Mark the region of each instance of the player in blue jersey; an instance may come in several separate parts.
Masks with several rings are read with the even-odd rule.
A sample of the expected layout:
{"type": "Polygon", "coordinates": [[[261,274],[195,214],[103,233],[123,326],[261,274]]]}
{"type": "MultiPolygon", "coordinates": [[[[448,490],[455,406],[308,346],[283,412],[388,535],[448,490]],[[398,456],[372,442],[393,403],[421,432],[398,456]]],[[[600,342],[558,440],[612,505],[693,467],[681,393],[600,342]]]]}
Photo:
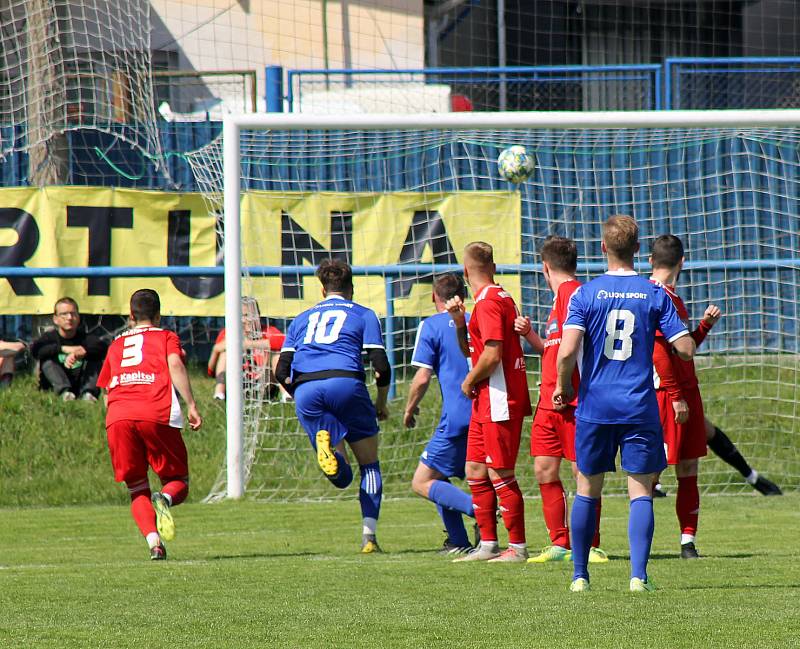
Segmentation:
{"type": "Polygon", "coordinates": [[[577,289],[571,298],[557,359],[558,377],[552,399],[555,409],[563,409],[573,398],[572,376],[579,357],[582,353],[576,425],[577,495],[573,504],[571,520],[574,573],[570,589],[574,592],[589,590],[588,557],[596,520],[595,507],[601,495],[605,472],[615,471],[615,459],[619,449],[622,469],[628,474],[628,491],[630,499],[629,536],[631,563],[630,591],[648,592],[654,589],[646,574],[654,527],[651,489],[656,475],[667,466],[657,401],[652,378],[652,357],[656,331],[660,330],[680,358],[690,360],[694,357],[695,344],[666,292],[634,272],[634,256],[639,249],[638,226],[630,216],[611,216],[603,226],[602,249],[608,260],[608,272],[577,289]]]}
{"type": "Polygon", "coordinates": [[[424,450],[412,480],[413,491],[436,504],[447,534],[442,550],[442,554],[453,555],[465,554],[471,547],[461,515],[474,516],[471,496],[448,481],[453,477],[465,479],[466,448],[472,403],[461,391],[461,386],[469,370],[468,363],[462,352],[454,332],[454,322],[445,308],[446,301],[458,295],[464,301],[466,293],[463,281],[453,273],[438,276],[434,282],[432,299],[438,313],[420,322],[411,362],[417,369],[411,384],[404,413],[404,425],[409,428],[415,427],[420,403],[425,395],[434,373],[438,378],[442,399],[441,415],[437,428],[424,450]]]}
{"type": "Polygon", "coordinates": [[[318,463],[327,479],[337,488],[344,489],[352,482],[353,475],[344,446],[346,441],[360,465],[361,477],[359,495],[363,523],[361,552],[366,553],[381,552],[375,536],[382,495],[382,480],[378,456],[378,421],[388,418],[387,400],[391,371],[383,342],[379,320],[372,310],[353,302],[352,270],[346,263],[337,259],[326,259],[319,265],[316,274],[322,285],[323,301],[296,317],[289,327],[276,370],[276,379],[294,396],[297,416],[317,454],[318,463]],[[366,387],[362,351],[366,351],[374,370],[378,398],[373,405],[366,387]]]}

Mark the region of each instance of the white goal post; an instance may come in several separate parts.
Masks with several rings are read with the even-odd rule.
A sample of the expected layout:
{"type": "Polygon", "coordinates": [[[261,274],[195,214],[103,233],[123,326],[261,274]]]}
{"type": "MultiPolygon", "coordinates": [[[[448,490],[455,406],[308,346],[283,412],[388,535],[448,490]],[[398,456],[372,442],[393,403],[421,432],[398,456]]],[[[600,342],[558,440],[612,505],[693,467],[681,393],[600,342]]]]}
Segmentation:
{"type": "MultiPolygon", "coordinates": [[[[243,465],[243,414],[242,375],[243,341],[241,326],[242,291],[241,174],[240,134],[244,131],[342,130],[347,131],[449,131],[582,129],[603,130],[614,129],[701,129],[800,128],[800,110],[711,110],[696,111],[602,112],[598,113],[574,112],[447,113],[443,114],[354,115],[350,116],[287,114],[252,114],[229,116],[224,118],[223,141],[225,290],[227,345],[229,358],[227,376],[227,498],[241,498],[245,490],[245,471],[243,465]]],[[[276,275],[281,267],[261,268],[276,275]]]]}

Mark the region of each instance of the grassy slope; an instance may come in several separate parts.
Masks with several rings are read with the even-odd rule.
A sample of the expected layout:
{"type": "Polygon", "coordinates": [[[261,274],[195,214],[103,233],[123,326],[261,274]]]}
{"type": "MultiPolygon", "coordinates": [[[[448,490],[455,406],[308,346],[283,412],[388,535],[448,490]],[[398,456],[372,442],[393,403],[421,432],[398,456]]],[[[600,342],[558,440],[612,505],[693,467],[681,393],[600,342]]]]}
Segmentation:
{"type": "MultiPolygon", "coordinates": [[[[12,389],[0,392],[0,411],[2,415],[0,426],[0,505],[47,505],[87,503],[123,503],[127,501],[127,492],[114,482],[105,438],[104,411],[101,405],[82,402],[62,402],[50,392],[38,392],[31,376],[23,375],[15,380],[12,389]]],[[[199,372],[192,372],[194,389],[205,423],[201,431],[185,433],[192,472],[192,500],[198,500],[208,493],[223,463],[225,443],[224,407],[210,398],[213,383],[199,372]]]]}
{"type": "MultiPolygon", "coordinates": [[[[387,555],[361,557],[357,552],[359,526],[356,503],[186,505],[175,511],[180,530],[167,564],[151,564],[125,507],[85,507],[0,510],[0,647],[72,648],[208,647],[355,648],[548,647],[621,647],[720,648],[752,646],[767,648],[800,647],[800,606],[796,603],[800,578],[800,550],[785,532],[800,527],[800,498],[795,495],[769,499],[757,497],[709,498],[704,502],[700,548],[706,557],[693,563],[677,559],[673,499],[657,501],[657,530],[650,572],[661,589],[650,597],[627,593],[626,502],[618,497],[605,500],[604,545],[614,560],[593,570],[593,591],[583,596],[568,593],[569,564],[526,566],[452,564],[430,551],[441,539],[433,507],[420,500],[387,501],[379,533],[387,555]]],[[[545,541],[535,501],[529,505],[529,535],[534,544],[545,541]]]]}

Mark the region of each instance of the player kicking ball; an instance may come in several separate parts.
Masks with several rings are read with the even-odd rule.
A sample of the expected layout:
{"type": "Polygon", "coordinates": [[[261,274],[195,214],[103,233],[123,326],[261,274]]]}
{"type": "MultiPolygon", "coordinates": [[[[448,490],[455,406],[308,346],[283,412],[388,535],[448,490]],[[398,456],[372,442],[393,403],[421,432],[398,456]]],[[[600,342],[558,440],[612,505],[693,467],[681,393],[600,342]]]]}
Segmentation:
{"type": "Polygon", "coordinates": [[[359,464],[361,476],[359,495],[362,517],[362,553],[381,552],[376,536],[382,493],[382,480],[378,455],[378,421],[388,418],[387,401],[391,372],[383,341],[379,320],[373,310],[353,302],[353,284],[351,267],[339,259],[328,259],[319,264],[316,274],[322,285],[323,300],[297,316],[289,327],[276,370],[276,378],[294,398],[297,416],[315,450],[318,463],[325,477],[338,489],[346,489],[353,480],[353,473],[347,458],[344,443],[349,445],[359,464]],[[366,389],[362,350],[366,351],[374,369],[378,395],[374,406],[366,389]]]}
{"type": "Polygon", "coordinates": [[[131,513],[140,531],[148,543],[151,560],[166,560],[167,554],[163,541],[171,541],[175,535],[175,526],[170,508],[183,502],[187,498],[189,476],[187,452],[181,433],[183,418],[176,390],[187,404],[189,425],[194,431],[200,428],[202,420],[195,403],[178,336],[173,332],[160,329],[160,298],[152,289],[142,289],[133,293],[130,300],[130,328],[118,336],[110,346],[96,385],[105,389],[107,406],[106,424],[108,443],[116,480],[127,484],[131,500],[131,513]],[[148,465],[162,482],[162,490],[151,494],[148,476],[148,465]]]}
{"type": "Polygon", "coordinates": [[[524,358],[519,337],[514,331],[514,322],[519,312],[511,295],[494,282],[495,266],[492,247],[484,242],[473,242],[466,247],[464,255],[464,274],[476,302],[467,325],[464,303],[457,295],[448,301],[446,307],[454,322],[458,342],[463,354],[471,357],[472,366],[461,385],[463,394],[474,401],[468,433],[466,475],[472,495],[473,507],[482,542],[472,552],[453,561],[483,561],[523,563],[528,559],[525,531],[523,497],[515,476],[515,468],[524,417],[531,414],[524,358]],[[508,548],[501,553],[498,546],[497,519],[498,502],[509,540],[508,548]]]}
{"type": "Polygon", "coordinates": [[[638,227],[634,219],[627,216],[612,216],[603,225],[602,251],[607,256],[608,272],[577,289],[571,298],[557,358],[558,376],[552,399],[555,408],[562,411],[574,399],[573,374],[582,351],[581,373],[576,421],[575,446],[578,469],[576,497],[572,509],[571,523],[574,572],[570,590],[576,593],[589,590],[588,556],[596,522],[596,505],[601,495],[605,472],[614,471],[617,452],[621,454],[621,467],[628,475],[628,491],[630,499],[629,536],[631,563],[630,591],[647,593],[655,588],[648,578],[647,569],[654,528],[652,489],[656,475],[666,467],[663,438],[652,374],[652,359],[656,330],[660,330],[682,359],[692,360],[695,344],[665,291],[637,274],[634,269],[634,257],[639,248],[638,227]]]}
{"type": "Polygon", "coordinates": [[[434,433],[423,452],[412,480],[412,488],[414,492],[436,504],[447,534],[441,553],[450,556],[464,554],[472,549],[464,524],[462,515],[474,517],[471,496],[449,482],[452,477],[464,479],[467,437],[470,420],[471,402],[461,391],[461,385],[470,369],[453,332],[454,324],[445,307],[446,302],[456,296],[463,300],[465,296],[464,282],[452,272],[438,276],[434,282],[432,297],[437,313],[423,320],[418,327],[411,363],[417,369],[410,387],[403,418],[405,427],[415,428],[420,403],[427,392],[433,374],[437,375],[442,398],[441,417],[434,433]]]}
{"type": "MultiPolygon", "coordinates": [[[[552,545],[543,549],[539,554],[528,559],[528,563],[544,563],[572,560],[567,517],[567,496],[560,478],[560,469],[562,457],[571,463],[573,474],[578,475],[575,460],[575,410],[577,403],[577,390],[580,378],[579,371],[575,368],[572,384],[576,397],[561,410],[555,410],[552,403],[552,393],[555,387],[557,374],[556,360],[570,298],[580,285],[575,276],[577,268],[577,246],[573,240],[552,235],[544,241],[540,251],[544,276],[554,295],[554,303],[546,324],[546,336],[545,341],[534,331],[528,318],[518,317],[515,321],[515,331],[526,339],[536,352],[542,354],[542,369],[539,398],[531,431],[531,454],[534,458],[534,473],[540,489],[544,519],[552,545]]],[[[597,520],[588,563],[607,563],[609,557],[600,547],[600,526],[601,502],[598,498],[596,509],[597,520]]]]}

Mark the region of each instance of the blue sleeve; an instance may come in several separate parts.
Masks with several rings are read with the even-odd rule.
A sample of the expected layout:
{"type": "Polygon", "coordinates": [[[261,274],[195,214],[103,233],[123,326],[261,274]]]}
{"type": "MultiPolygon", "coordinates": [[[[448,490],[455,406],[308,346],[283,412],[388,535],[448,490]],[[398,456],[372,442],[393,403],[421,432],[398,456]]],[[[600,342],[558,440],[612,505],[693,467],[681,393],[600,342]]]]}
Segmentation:
{"type": "Polygon", "coordinates": [[[671,300],[664,290],[659,289],[656,293],[658,304],[659,323],[658,328],[663,334],[666,340],[671,343],[678,338],[689,333],[684,323],[679,317],[677,312],[671,300]]]}
{"type": "Polygon", "coordinates": [[[377,348],[384,349],[384,345],[380,323],[375,313],[370,309],[365,309],[362,316],[364,322],[363,343],[363,349],[377,348]]]}
{"type": "Polygon", "coordinates": [[[585,285],[578,288],[571,296],[568,305],[567,316],[562,329],[578,329],[585,332],[586,326],[586,311],[583,299],[583,295],[585,291],[585,285]]]}
{"type": "Polygon", "coordinates": [[[412,356],[411,365],[430,369],[434,368],[436,357],[435,341],[433,338],[433,327],[426,319],[420,322],[417,332],[414,350],[412,356]]]}
{"type": "Polygon", "coordinates": [[[298,323],[301,319],[302,313],[291,323],[288,329],[281,351],[289,351],[293,352],[296,351],[299,340],[297,339],[298,323]]]}

